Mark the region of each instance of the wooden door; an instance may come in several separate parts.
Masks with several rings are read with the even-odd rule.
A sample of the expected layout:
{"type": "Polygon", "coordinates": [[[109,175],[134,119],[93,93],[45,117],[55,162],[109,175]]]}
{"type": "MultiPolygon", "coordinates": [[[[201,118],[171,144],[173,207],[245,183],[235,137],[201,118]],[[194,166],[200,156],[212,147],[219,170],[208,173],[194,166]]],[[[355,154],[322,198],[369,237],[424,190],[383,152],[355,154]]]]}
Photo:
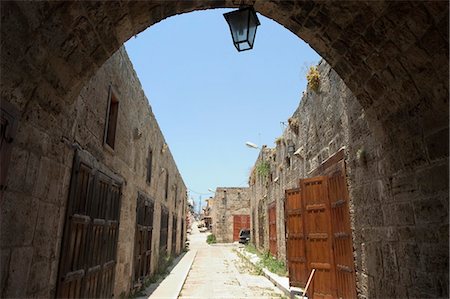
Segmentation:
{"type": "Polygon", "coordinates": [[[171,255],[174,256],[176,255],[176,246],[177,224],[177,218],[175,214],[173,214],[172,219],[172,246],[171,255]]]}
{"type": "Polygon", "coordinates": [[[160,250],[160,259],[165,256],[169,254],[167,246],[168,240],[168,234],[169,214],[168,209],[162,205],[161,210],[161,215],[160,236],[160,246],[159,244],[160,250]]]}
{"type": "Polygon", "coordinates": [[[140,192],[137,199],[136,216],[135,247],[134,276],[134,281],[135,285],[142,283],[146,277],[148,277],[151,273],[152,238],[153,232],[154,205],[153,201],[140,192]]]}
{"type": "Polygon", "coordinates": [[[271,254],[275,257],[277,256],[277,242],[276,217],[276,204],[274,201],[273,203],[269,205],[268,209],[269,223],[269,250],[271,254]]]}
{"type": "Polygon", "coordinates": [[[327,177],[316,177],[314,178],[300,180],[302,196],[301,197],[304,203],[305,211],[304,224],[305,222],[306,248],[306,256],[308,273],[313,269],[317,269],[308,293],[308,298],[336,298],[335,267],[332,246],[331,212],[328,196],[328,182],[327,177]]]}
{"type": "Polygon", "coordinates": [[[110,176],[100,171],[93,165],[86,163],[87,159],[82,159],[78,153],[75,159],[73,171],[62,246],[57,292],[57,297],[70,298],[86,297],[91,298],[106,298],[113,297],[116,256],[119,226],[120,206],[120,190],[121,184],[110,176]]]}
{"type": "Polygon", "coordinates": [[[337,294],[339,298],[356,298],[356,292],[355,273],[353,255],[352,234],[350,222],[350,218],[348,200],[348,195],[345,176],[345,164],[343,159],[327,171],[329,196],[331,209],[331,218],[333,238],[334,259],[336,266],[336,274],[337,294]]]}
{"type": "Polygon", "coordinates": [[[304,211],[301,198],[301,193],[299,188],[296,189],[286,190],[285,195],[285,207],[286,235],[287,243],[286,241],[287,260],[289,275],[289,282],[290,286],[303,287],[306,285],[308,274],[306,262],[304,224],[304,211]]]}
{"type": "Polygon", "coordinates": [[[250,215],[233,215],[233,241],[238,241],[239,239],[239,234],[241,229],[250,229],[250,215]]]}

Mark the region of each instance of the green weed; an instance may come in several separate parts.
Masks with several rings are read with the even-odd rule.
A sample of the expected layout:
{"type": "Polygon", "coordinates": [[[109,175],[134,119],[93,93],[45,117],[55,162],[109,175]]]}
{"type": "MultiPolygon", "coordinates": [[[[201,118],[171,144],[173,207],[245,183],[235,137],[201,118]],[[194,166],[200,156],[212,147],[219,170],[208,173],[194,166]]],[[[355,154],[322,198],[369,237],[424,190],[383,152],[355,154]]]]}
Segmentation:
{"type": "Polygon", "coordinates": [[[213,244],[217,242],[216,238],[214,234],[211,234],[207,236],[207,238],[206,242],[209,244],[213,244]]]}

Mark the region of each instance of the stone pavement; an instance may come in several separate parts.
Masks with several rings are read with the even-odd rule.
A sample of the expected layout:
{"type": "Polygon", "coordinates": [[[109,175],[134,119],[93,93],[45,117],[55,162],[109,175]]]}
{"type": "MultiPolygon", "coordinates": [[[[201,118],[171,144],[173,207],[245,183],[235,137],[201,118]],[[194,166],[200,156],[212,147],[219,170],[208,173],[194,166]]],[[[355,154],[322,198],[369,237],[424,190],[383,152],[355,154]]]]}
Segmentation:
{"type": "Polygon", "coordinates": [[[237,254],[236,250],[238,246],[234,244],[220,244],[208,245],[206,242],[207,233],[200,233],[194,223],[193,230],[190,236],[190,250],[181,260],[168,276],[158,287],[149,298],[180,298],[184,299],[195,298],[283,298],[284,294],[269,281],[266,277],[257,275],[252,273],[253,269],[241,258],[237,254]],[[191,262],[192,264],[188,274],[184,271],[191,262]]]}

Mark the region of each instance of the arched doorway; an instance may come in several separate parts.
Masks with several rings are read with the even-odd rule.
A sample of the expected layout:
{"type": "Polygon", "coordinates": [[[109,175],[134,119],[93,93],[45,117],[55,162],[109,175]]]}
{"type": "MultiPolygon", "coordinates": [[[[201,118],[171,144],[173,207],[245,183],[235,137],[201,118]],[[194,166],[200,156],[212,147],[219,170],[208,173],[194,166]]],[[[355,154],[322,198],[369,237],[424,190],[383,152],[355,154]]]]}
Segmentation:
{"type": "MultiPolygon", "coordinates": [[[[365,111],[377,140],[369,157],[367,170],[349,175],[358,187],[350,191],[352,198],[366,198],[365,192],[378,194],[381,210],[366,207],[363,202],[354,202],[355,244],[378,243],[373,247],[355,246],[355,259],[359,274],[357,283],[360,290],[377,289],[387,285],[393,290],[389,293],[396,296],[396,285],[401,285],[403,290],[414,284],[424,283],[429,296],[440,296],[448,294],[448,277],[446,261],[448,257],[448,213],[439,212],[448,209],[448,74],[448,2],[334,2],[256,1],[255,7],[257,11],[281,24],[311,45],[336,71],[355,95],[365,111]],[[367,270],[366,262],[373,263],[370,267],[384,271],[382,278],[374,282],[367,270]],[[405,271],[391,271],[391,264],[405,271]],[[372,176],[375,172],[378,178],[375,183],[372,176]]],[[[70,108],[82,87],[108,58],[130,37],[167,17],[196,10],[236,6],[235,1],[183,1],[113,2],[49,2],[1,2],[2,25],[1,78],[2,100],[16,107],[22,118],[45,129],[42,120],[70,108]]],[[[10,265],[24,259],[20,255],[28,256],[27,250],[36,250],[27,240],[32,225],[25,223],[12,224],[5,217],[1,225],[12,229],[8,233],[2,232],[2,249],[10,265]],[[11,252],[15,246],[22,249],[13,256],[11,252]]],[[[23,163],[26,170],[28,152],[17,150],[30,146],[40,147],[42,140],[29,138],[28,128],[19,122],[18,134],[13,149],[13,163],[23,163]]],[[[34,182],[12,192],[2,202],[2,208],[18,199],[31,198],[29,205],[36,205],[34,182]]],[[[8,176],[19,178],[25,170],[16,167],[8,176]]],[[[58,160],[64,155],[56,149],[50,156],[58,160]]]]}

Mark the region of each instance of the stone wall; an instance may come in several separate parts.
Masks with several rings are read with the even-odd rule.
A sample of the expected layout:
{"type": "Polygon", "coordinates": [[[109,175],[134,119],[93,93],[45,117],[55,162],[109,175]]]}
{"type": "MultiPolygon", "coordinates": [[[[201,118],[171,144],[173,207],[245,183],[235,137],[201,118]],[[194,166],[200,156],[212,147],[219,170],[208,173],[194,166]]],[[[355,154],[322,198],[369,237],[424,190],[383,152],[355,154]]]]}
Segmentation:
{"type": "MultiPolygon", "coordinates": [[[[275,148],[269,148],[264,146],[253,168],[252,174],[249,180],[250,186],[250,196],[252,213],[256,216],[252,221],[255,225],[255,239],[257,247],[265,252],[269,249],[268,222],[267,209],[270,204],[276,202],[278,259],[286,261],[286,247],[284,213],[284,206],[285,190],[298,187],[299,179],[310,177],[312,172],[324,161],[348,144],[348,113],[345,102],[348,97],[355,100],[353,96],[329,65],[322,61],[318,66],[320,77],[320,91],[317,93],[309,89],[303,93],[300,104],[286,125],[286,129],[280,137],[275,140],[275,148]],[[269,162],[270,170],[268,176],[261,176],[258,170],[258,165],[263,161],[269,162]],[[260,227],[264,232],[264,237],[260,240],[260,227]]],[[[365,118],[360,114],[363,123],[365,118]]]]}
{"type": "MultiPolygon", "coordinates": [[[[426,296],[445,297],[448,292],[448,145],[436,146],[428,163],[420,167],[415,166],[405,170],[393,172],[393,165],[388,162],[392,158],[384,155],[391,150],[376,142],[376,138],[392,138],[391,145],[396,138],[383,135],[386,129],[367,121],[365,112],[350,91],[335,72],[323,60],[318,67],[321,79],[320,90],[316,93],[308,89],[304,94],[298,108],[292,117],[298,125],[298,134],[293,126],[288,125],[275,148],[263,147],[255,164],[254,170],[249,180],[252,223],[256,245],[260,250],[269,251],[267,206],[275,200],[277,209],[277,233],[278,259],[286,260],[286,246],[284,220],[284,190],[297,187],[300,178],[308,178],[319,165],[343,147],[345,154],[351,220],[358,296],[362,298],[371,297],[383,298],[390,297],[421,297],[426,296]],[[258,175],[257,166],[262,160],[270,162],[270,173],[266,178],[258,175]],[[287,145],[293,145],[298,155],[289,154],[287,145]],[[259,231],[261,227],[264,235],[261,241],[259,231]]],[[[408,145],[403,150],[397,149],[399,163],[411,160],[411,155],[419,157],[408,145]]],[[[448,132],[448,124],[443,124],[439,132],[448,132]]],[[[400,128],[396,128],[399,140],[404,136],[400,128]]]]}
{"type": "MultiPolygon", "coordinates": [[[[354,230],[355,257],[357,261],[359,295],[366,297],[448,297],[448,84],[449,80],[448,47],[448,1],[317,1],[255,1],[255,10],[279,23],[309,44],[330,63],[354,94],[358,103],[348,102],[349,116],[349,145],[346,151],[354,230]],[[375,139],[366,150],[367,164],[357,168],[357,152],[364,144],[368,133],[375,139]],[[364,108],[365,119],[359,117],[362,113],[359,105],[364,108]],[[382,265],[393,264],[392,271],[382,265]]],[[[58,242],[53,242],[55,231],[64,217],[65,200],[73,152],[62,140],[73,141],[74,105],[82,88],[104,63],[126,40],[167,17],[196,10],[220,7],[237,7],[236,1],[137,1],[106,3],[91,1],[1,1],[1,70],[1,100],[9,102],[19,110],[21,119],[11,156],[12,162],[8,171],[8,190],[2,194],[1,213],[2,234],[1,238],[2,278],[2,295],[48,297],[48,276],[54,283],[57,263],[58,242]],[[14,273],[9,272],[10,265],[16,265],[14,273]],[[63,184],[49,183],[62,178],[63,184]],[[30,278],[33,283],[24,283],[24,277],[30,278]]]]}
{"type": "MultiPolygon", "coordinates": [[[[101,68],[82,90],[77,100],[71,105],[60,107],[36,101],[30,103],[22,114],[11,157],[10,174],[7,178],[7,189],[1,204],[1,261],[2,297],[54,297],[60,256],[60,249],[75,149],[80,148],[90,153],[100,163],[124,180],[122,188],[119,235],[114,294],[128,293],[132,285],[134,242],[136,218],[136,207],[138,192],[142,192],[155,201],[152,265],[154,272],[159,255],[160,206],[167,206],[170,215],[176,215],[178,228],[176,249],[179,253],[183,246],[180,234],[182,220],[185,216],[186,188],[142,89],[139,80],[125,51],[122,47],[101,68]],[[114,150],[103,144],[110,85],[119,101],[119,109],[114,150]],[[152,179],[150,184],[146,183],[147,162],[149,147],[153,152],[152,179]],[[164,188],[166,173],[169,173],[169,193],[166,201],[164,188]]],[[[169,217],[168,249],[171,245],[172,217],[169,217]]]]}
{"type": "Polygon", "coordinates": [[[215,193],[211,212],[212,216],[212,233],[216,236],[217,242],[224,243],[229,242],[233,242],[233,215],[250,215],[250,203],[248,195],[248,188],[217,187],[215,193]]]}

